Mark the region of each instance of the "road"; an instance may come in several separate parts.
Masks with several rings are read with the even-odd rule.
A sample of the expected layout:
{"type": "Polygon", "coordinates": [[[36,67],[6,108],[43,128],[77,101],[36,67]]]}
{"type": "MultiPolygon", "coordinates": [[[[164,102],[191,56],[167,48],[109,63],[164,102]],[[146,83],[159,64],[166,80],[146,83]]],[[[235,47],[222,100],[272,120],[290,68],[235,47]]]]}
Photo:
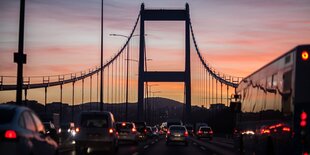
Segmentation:
{"type": "MultiPolygon", "coordinates": [[[[175,154],[180,155],[207,155],[234,154],[232,147],[227,141],[227,140],[219,138],[215,138],[211,141],[203,139],[204,140],[198,140],[194,137],[190,137],[190,142],[188,146],[186,146],[182,144],[172,144],[166,147],[165,140],[162,136],[161,138],[155,139],[150,139],[146,141],[142,142],[141,142],[137,145],[133,145],[135,144],[121,142],[120,145],[118,152],[115,154],[120,155],[171,155],[175,154]]],[[[60,155],[75,155],[75,151],[64,151],[66,152],[61,152],[60,155]]],[[[99,153],[92,153],[95,154],[108,154],[105,152],[100,152],[102,153],[97,152],[99,153]]]]}

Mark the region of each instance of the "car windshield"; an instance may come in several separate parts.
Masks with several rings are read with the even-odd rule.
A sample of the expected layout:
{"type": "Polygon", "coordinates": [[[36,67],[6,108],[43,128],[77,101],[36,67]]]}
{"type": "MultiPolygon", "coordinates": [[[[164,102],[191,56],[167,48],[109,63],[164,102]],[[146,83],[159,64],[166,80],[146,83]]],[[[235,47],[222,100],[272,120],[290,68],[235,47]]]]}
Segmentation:
{"type": "Polygon", "coordinates": [[[98,114],[86,114],[81,116],[81,126],[87,128],[107,128],[108,126],[108,117],[106,115],[98,114]]]}
{"type": "Polygon", "coordinates": [[[180,126],[172,126],[168,129],[171,131],[180,131],[184,132],[185,130],[185,128],[180,126]]]}
{"type": "Polygon", "coordinates": [[[15,109],[0,109],[0,125],[7,124],[11,122],[15,114],[15,109]]]}

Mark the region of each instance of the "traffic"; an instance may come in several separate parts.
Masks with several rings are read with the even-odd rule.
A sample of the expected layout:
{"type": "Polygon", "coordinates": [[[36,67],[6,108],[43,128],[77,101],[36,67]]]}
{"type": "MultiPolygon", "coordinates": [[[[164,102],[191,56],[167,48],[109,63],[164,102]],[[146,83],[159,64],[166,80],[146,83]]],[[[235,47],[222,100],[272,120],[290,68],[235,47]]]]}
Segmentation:
{"type": "Polygon", "coordinates": [[[193,139],[205,141],[212,141],[213,133],[212,128],[205,123],[189,124],[184,125],[181,120],[173,119],[163,123],[150,126],[145,122],[117,122],[111,112],[105,112],[95,111],[83,112],[79,114],[78,122],[74,123],[63,124],[58,126],[59,122],[47,121],[45,117],[40,118],[35,112],[28,108],[14,105],[0,105],[0,129],[1,133],[0,144],[0,154],[21,155],[37,155],[48,154],[52,155],[65,154],[72,154],[80,155],[96,153],[102,153],[117,154],[122,147],[132,146],[138,148],[140,145],[155,142],[165,143],[164,147],[176,146],[180,147],[189,147],[189,145],[198,144],[193,139]]]}

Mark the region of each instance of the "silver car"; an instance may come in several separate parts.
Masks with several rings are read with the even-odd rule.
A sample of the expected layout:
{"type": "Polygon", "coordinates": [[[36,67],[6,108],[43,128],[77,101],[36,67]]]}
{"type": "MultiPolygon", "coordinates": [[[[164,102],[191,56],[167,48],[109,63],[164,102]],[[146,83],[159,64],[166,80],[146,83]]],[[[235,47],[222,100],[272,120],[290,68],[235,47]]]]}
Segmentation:
{"type": "Polygon", "coordinates": [[[58,153],[58,146],[56,142],[46,133],[43,125],[41,121],[38,117],[33,111],[28,108],[20,106],[12,105],[0,105],[0,154],[3,155],[54,155],[58,153]]]}
{"type": "Polygon", "coordinates": [[[138,143],[139,135],[136,128],[134,123],[130,122],[117,122],[116,125],[116,131],[118,132],[119,136],[119,140],[126,141],[130,141],[136,144],[138,143]]]}
{"type": "Polygon", "coordinates": [[[188,132],[186,128],[184,126],[180,125],[173,125],[171,126],[170,126],[167,132],[166,137],[166,145],[168,145],[172,142],[181,142],[185,144],[185,146],[188,146],[188,132]]]}
{"type": "Polygon", "coordinates": [[[76,128],[75,142],[77,143],[75,144],[76,150],[76,154],[85,154],[89,152],[98,151],[108,151],[112,153],[115,153],[118,148],[118,135],[115,129],[114,118],[113,114],[109,112],[103,112],[95,111],[93,112],[81,112],[79,120],[78,125],[76,128]]]}

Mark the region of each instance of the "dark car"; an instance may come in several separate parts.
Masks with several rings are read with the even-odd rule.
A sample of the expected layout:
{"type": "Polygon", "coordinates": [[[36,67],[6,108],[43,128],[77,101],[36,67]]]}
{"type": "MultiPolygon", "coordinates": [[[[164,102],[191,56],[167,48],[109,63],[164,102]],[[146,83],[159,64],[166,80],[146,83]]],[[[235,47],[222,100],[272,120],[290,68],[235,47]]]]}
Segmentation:
{"type": "Polygon", "coordinates": [[[0,154],[3,155],[54,155],[58,153],[58,146],[56,142],[50,137],[48,133],[46,133],[43,125],[41,121],[37,115],[33,111],[28,108],[20,106],[12,105],[0,105],[0,154]]]}
{"type": "Polygon", "coordinates": [[[181,142],[185,144],[185,146],[188,146],[188,132],[184,126],[178,125],[174,125],[170,126],[167,132],[166,137],[166,145],[168,145],[172,142],[181,142]]]}
{"type": "Polygon", "coordinates": [[[138,144],[138,135],[139,135],[137,131],[134,123],[130,122],[117,122],[115,126],[116,126],[116,131],[118,132],[119,136],[119,140],[126,141],[131,141],[136,144],[137,142],[138,144]]]}
{"type": "Polygon", "coordinates": [[[56,129],[53,123],[51,122],[43,122],[43,124],[45,128],[46,133],[50,135],[50,137],[58,143],[59,141],[59,137],[56,129]]]}
{"type": "Polygon", "coordinates": [[[135,125],[137,130],[139,133],[139,139],[142,140],[146,139],[147,130],[146,127],[146,125],[147,127],[146,122],[134,122],[135,125]]]}
{"type": "Polygon", "coordinates": [[[203,138],[209,138],[211,141],[213,137],[213,132],[211,128],[212,127],[204,126],[203,126],[198,129],[200,130],[198,130],[196,135],[198,139],[203,138]]]}
{"type": "Polygon", "coordinates": [[[112,153],[115,153],[118,148],[118,134],[115,129],[114,118],[113,114],[109,112],[104,112],[95,111],[91,112],[82,112],[79,117],[79,120],[77,128],[76,126],[75,146],[76,154],[84,154],[90,151],[90,152],[95,151],[108,151],[112,153]]]}

